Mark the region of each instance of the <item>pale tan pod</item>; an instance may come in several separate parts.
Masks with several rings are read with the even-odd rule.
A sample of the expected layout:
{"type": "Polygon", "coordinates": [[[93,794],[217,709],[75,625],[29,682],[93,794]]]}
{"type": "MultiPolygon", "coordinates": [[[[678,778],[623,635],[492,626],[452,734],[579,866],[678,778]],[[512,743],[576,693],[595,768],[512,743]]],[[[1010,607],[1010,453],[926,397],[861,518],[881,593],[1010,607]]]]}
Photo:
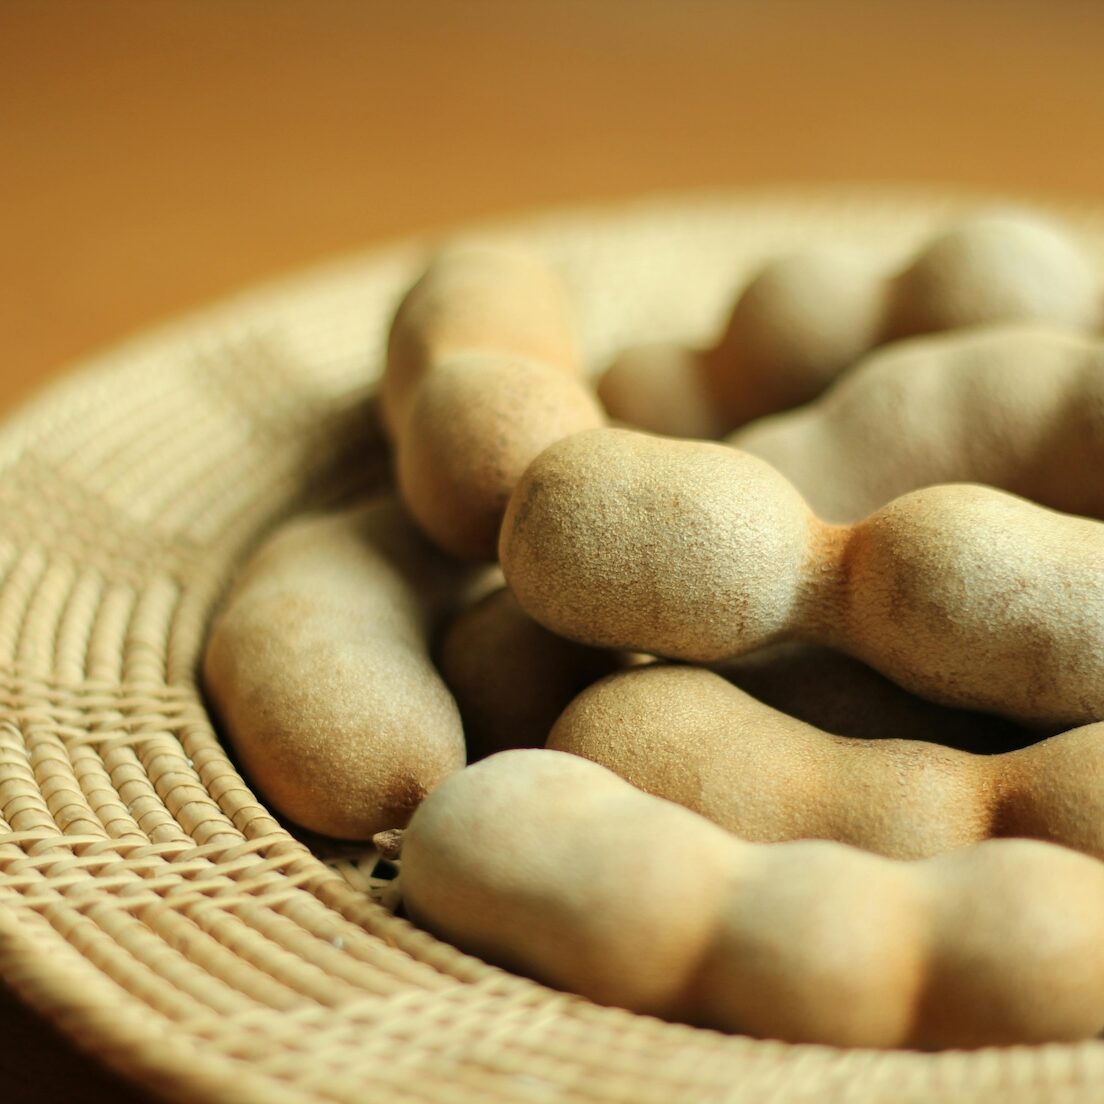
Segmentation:
{"type": "Polygon", "coordinates": [[[481,598],[477,603],[459,612],[445,631],[437,660],[440,670],[459,707],[464,726],[469,762],[509,748],[543,746],[558,716],[574,696],[601,677],[626,666],[632,659],[623,653],[583,646],[547,631],[523,612],[510,591],[503,587],[481,598]]]}
{"type": "Polygon", "coordinates": [[[672,404],[670,418],[663,417],[663,396],[705,390],[698,400],[714,406],[713,418],[697,418],[701,430],[721,423],[722,432],[812,400],[869,350],[892,338],[980,324],[1013,321],[1094,329],[1104,320],[1104,297],[1099,280],[1080,248],[1060,228],[1030,212],[998,212],[976,216],[930,240],[900,272],[888,275],[878,271],[863,257],[840,249],[819,249],[771,261],[756,274],[738,296],[723,333],[710,347],[667,355],[658,372],[645,354],[635,388],[629,370],[638,358],[630,348],[616,361],[615,383],[599,385],[611,395],[606,407],[613,418],[656,432],[686,437],[694,424],[682,415],[695,404],[684,398],[672,404]],[[637,412],[645,412],[647,420],[636,421],[637,412]]]}
{"type": "Polygon", "coordinates": [[[389,332],[386,365],[381,384],[381,401],[385,424],[393,436],[397,434],[414,393],[427,370],[461,353],[481,351],[542,362],[576,376],[581,373],[567,298],[558,278],[538,258],[523,251],[488,245],[465,245],[443,250],[405,295],[396,312],[389,332]]]}
{"type": "Polygon", "coordinates": [[[499,552],[504,574],[523,609],[550,630],[587,644],[707,662],[719,660],[786,635],[805,586],[802,576],[815,521],[794,489],[765,462],[718,444],[658,438],[627,430],[604,428],[577,434],[548,447],[525,471],[511,498],[502,527],[499,552]]]}
{"type": "Polygon", "coordinates": [[[926,1050],[1041,1043],[1099,1036],[1104,1028],[1100,1004],[1102,959],[1096,949],[1101,918],[1100,880],[1104,865],[1070,850],[1034,840],[991,840],[914,866],[927,887],[930,907],[926,915],[930,951],[911,1045],[926,1050]]]}
{"type": "Polygon", "coordinates": [[[308,829],[342,838],[367,838],[377,831],[403,825],[426,793],[465,762],[462,728],[456,705],[429,659],[429,637],[439,616],[457,600],[476,573],[446,559],[426,542],[390,497],[337,515],[302,519],[283,527],[255,554],[238,581],[211,633],[204,662],[205,686],[240,764],[273,809],[308,829]]]}
{"type": "Polygon", "coordinates": [[[771,261],[754,277],[739,297],[718,343],[702,354],[702,370],[709,398],[731,428],[767,414],[797,406],[815,398],[868,349],[880,341],[884,325],[886,286],[867,260],[845,249],[819,249],[771,261]]]}
{"type": "Polygon", "coordinates": [[[1045,728],[1070,727],[1104,717],[1104,525],[1056,513],[991,488],[953,484],[912,492],[850,528],[817,521],[789,482],[760,460],[713,443],[676,441],[622,430],[601,429],[575,435],[546,450],[527,470],[509,503],[499,550],[505,577],[525,610],[548,628],[581,642],[709,663],[792,637],[828,645],[853,654],[905,688],[943,704],[987,711],[1045,728]]]}
{"type": "Polygon", "coordinates": [[[1068,727],[1104,719],[1104,523],[1049,511],[1016,496],[970,483],[924,488],[898,498],[851,528],[837,561],[848,583],[824,603],[813,635],[864,660],[901,685],[934,701],[988,711],[1040,727],[1068,727]]]}
{"type": "Polygon", "coordinates": [[[604,417],[596,399],[587,388],[560,370],[538,362],[492,353],[467,353],[441,363],[426,375],[415,393],[398,441],[396,461],[398,483],[409,510],[424,530],[441,548],[462,559],[494,560],[502,515],[512,490],[524,469],[546,446],[571,433],[603,425],[604,417]]]}
{"type": "Polygon", "coordinates": [[[557,720],[546,746],[597,761],[641,789],[689,808],[745,839],[766,843],[814,837],[846,843],[895,858],[924,858],[996,836],[1026,835],[1104,857],[1104,722],[1085,726],[1023,749],[995,755],[976,755],[927,741],[892,738],[862,740],[833,735],[760,703],[716,674],[702,668],[656,665],[610,676],[581,693],[557,720]]]}
{"type": "Polygon", "coordinates": [[[583,380],[574,347],[566,297],[554,275],[533,256],[497,248],[463,247],[442,253],[407,294],[393,318],[381,391],[382,414],[396,446],[399,488],[408,507],[425,532],[443,549],[461,558],[493,560],[501,515],[514,482],[527,463],[555,437],[604,423],[601,408],[583,380]]]}
{"type": "Polygon", "coordinates": [[[746,840],[769,843],[809,838],[833,840],[896,858],[922,858],[990,838],[996,798],[989,774],[1000,757],[973,756],[936,745],[896,740],[869,742],[833,736],[765,706],[715,674],[703,668],[656,666],[606,678],[576,698],[556,723],[547,747],[579,755],[609,768],[639,788],[689,808],[746,840]]]}
{"type": "Polygon", "coordinates": [[[768,461],[794,483],[820,517],[833,522],[855,522],[899,495],[934,483],[977,482],[995,486],[1064,512],[1104,519],[1104,481],[1087,475],[1104,467],[1104,344],[1098,339],[1058,330],[1010,324],[915,338],[873,353],[814,404],[753,423],[728,437],[728,443],[768,461]]]}
{"type": "Polygon", "coordinates": [[[1038,841],[993,841],[922,863],[900,863],[823,841],[760,846],[742,841],[687,810],[637,790],[595,763],[553,751],[517,750],[496,755],[448,779],[417,811],[403,840],[400,885],[411,918],[463,949],[593,1000],[673,1019],[792,1041],[875,1047],[934,1047],[1047,1042],[1092,1037],[1104,1027],[1104,961],[1098,938],[1104,919],[1104,864],[1038,841]]]}
{"type": "Polygon", "coordinates": [[[756,273],[737,298],[721,336],[713,345],[698,350],[675,344],[631,347],[619,354],[599,379],[598,391],[610,416],[644,430],[680,437],[718,438],[737,425],[811,400],[878,339],[884,318],[884,288],[877,273],[860,257],[843,249],[821,249],[770,260],[756,273]]]}
{"type": "Polygon", "coordinates": [[[1052,222],[1025,211],[1006,211],[978,216],[935,237],[892,282],[891,307],[888,329],[893,336],[931,332],[978,324],[1012,320],[1088,329],[1100,326],[1104,304],[1100,281],[1080,247],[1052,222]]]}
{"type": "Polygon", "coordinates": [[[697,352],[675,343],[657,343],[629,348],[620,353],[601,375],[597,387],[597,394],[607,412],[619,421],[644,430],[689,438],[719,438],[730,427],[730,420],[722,414],[707,392],[703,372],[703,357],[697,352]]]}
{"type": "Polygon", "coordinates": [[[719,886],[727,872],[729,835],[681,809],[669,823],[689,829],[690,835],[675,838],[640,815],[651,799],[625,785],[613,774],[573,756],[533,749],[502,752],[464,770],[414,817],[403,839],[400,879],[404,906],[411,918],[471,952],[599,1001],[668,1016],[685,1008],[684,984],[716,922],[719,886]],[[647,892],[658,870],[670,873],[663,893],[647,892]]]}

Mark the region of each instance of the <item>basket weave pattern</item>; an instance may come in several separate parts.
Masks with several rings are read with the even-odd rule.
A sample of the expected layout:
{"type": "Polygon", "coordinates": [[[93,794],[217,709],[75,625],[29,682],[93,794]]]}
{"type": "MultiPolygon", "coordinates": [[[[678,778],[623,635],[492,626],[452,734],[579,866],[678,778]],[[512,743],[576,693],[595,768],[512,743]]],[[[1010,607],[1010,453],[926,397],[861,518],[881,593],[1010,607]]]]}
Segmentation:
{"type": "MultiPolygon", "coordinates": [[[[195,678],[208,622],[237,565],[274,524],[297,510],[343,501],[385,480],[385,451],[365,411],[387,318],[423,255],[413,244],[366,256],[236,301],[119,349],[52,391],[0,432],[0,976],[84,1046],[165,1098],[195,1101],[700,1101],[1097,1099],[1104,1088],[1104,1044],[930,1055],[787,1046],[695,1030],[592,1005],[490,968],[417,931],[380,905],[372,851],[293,838],[238,775],[219,741],[195,678]]],[[[630,338],[701,337],[715,325],[740,275],[768,254],[818,241],[860,244],[890,262],[964,204],[909,197],[801,196],[640,205],[614,214],[575,214],[509,227],[549,254],[577,293],[585,351],[596,360],[630,338]]],[[[1082,214],[1074,222],[1104,264],[1104,222],[1082,214]]]]}

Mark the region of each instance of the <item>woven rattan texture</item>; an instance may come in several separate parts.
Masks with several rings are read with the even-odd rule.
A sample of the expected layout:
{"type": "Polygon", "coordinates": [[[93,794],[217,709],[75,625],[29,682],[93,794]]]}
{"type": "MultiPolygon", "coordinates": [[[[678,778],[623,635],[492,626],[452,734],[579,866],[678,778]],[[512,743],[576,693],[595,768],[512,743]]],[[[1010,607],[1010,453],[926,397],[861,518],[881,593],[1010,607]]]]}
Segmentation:
{"type": "MultiPolygon", "coordinates": [[[[238,563],[274,523],[298,510],[344,500],[385,480],[385,458],[372,413],[371,394],[388,313],[424,256],[416,242],[353,259],[208,311],[103,357],[43,397],[0,432],[0,976],[82,1045],[156,1093],[177,1100],[245,1102],[744,1101],[1097,1100],[1104,1094],[1104,1044],[932,1055],[831,1050],[725,1037],[594,1006],[491,969],[416,931],[379,904],[372,852],[292,838],[250,791],[221,746],[195,680],[207,623],[238,563]]],[[[903,196],[826,194],[705,199],[554,216],[490,232],[524,237],[561,267],[577,299],[585,350],[596,361],[628,338],[701,337],[716,324],[737,280],[764,255],[817,241],[857,243],[890,262],[968,201],[903,196]]],[[[1104,262],[1104,219],[1070,211],[1070,219],[1104,262]]]]}

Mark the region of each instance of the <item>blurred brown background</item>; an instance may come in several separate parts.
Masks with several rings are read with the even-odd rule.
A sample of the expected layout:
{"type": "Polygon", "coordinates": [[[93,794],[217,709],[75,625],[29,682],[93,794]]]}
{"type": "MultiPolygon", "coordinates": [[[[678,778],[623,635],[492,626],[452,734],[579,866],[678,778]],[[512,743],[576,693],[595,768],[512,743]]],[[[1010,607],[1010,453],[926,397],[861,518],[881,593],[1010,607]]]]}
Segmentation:
{"type": "MultiPolygon", "coordinates": [[[[1087,200],[1104,195],[1104,6],[1096,0],[281,0],[0,0],[0,410],[6,409],[73,359],[156,320],[278,271],[388,237],[488,213],[682,188],[848,180],[920,181],[1087,200]]],[[[132,1100],[109,1079],[100,1078],[0,991],[0,1072],[7,1100],[132,1100]]]]}
{"type": "Polygon", "coordinates": [[[144,325],[282,269],[411,230],[502,210],[687,187],[827,180],[927,181],[1092,198],[1104,189],[1104,5],[1096,0],[393,0],[110,0],[0,0],[0,338],[0,409],[10,404],[68,361],[144,325]]]}

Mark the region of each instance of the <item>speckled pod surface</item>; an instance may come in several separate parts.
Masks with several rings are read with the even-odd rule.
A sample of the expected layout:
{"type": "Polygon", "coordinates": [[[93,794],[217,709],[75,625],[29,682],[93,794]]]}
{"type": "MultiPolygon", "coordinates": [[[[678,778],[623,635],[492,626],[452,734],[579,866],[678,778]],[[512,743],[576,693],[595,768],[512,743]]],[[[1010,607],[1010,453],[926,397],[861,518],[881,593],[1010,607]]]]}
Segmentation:
{"type": "Polygon", "coordinates": [[[612,417],[644,429],[677,436],[718,437],[729,429],[812,400],[872,347],[897,338],[1001,321],[1035,322],[1086,329],[1099,327],[1104,316],[1104,291],[1085,254],[1061,228],[1034,214],[1008,211],[980,215],[936,235],[898,272],[886,275],[866,255],[843,248],[814,248],[769,260],[741,291],[721,335],[713,345],[698,351],[670,343],[630,348],[618,356],[604,374],[598,389],[612,417]]]}
{"type": "Polygon", "coordinates": [[[401,881],[406,906],[419,923],[473,953],[597,1001],[668,1018],[790,1041],[873,1047],[964,1047],[1088,1038],[1104,1028],[1104,960],[1098,935],[1104,922],[1104,863],[1036,840],[998,840],[920,863],[900,863],[828,842],[803,842],[766,846],[744,842],[687,810],[637,790],[601,766],[562,752],[506,751],[453,776],[432,794],[413,817],[403,843],[401,881]]]}
{"type": "Polygon", "coordinates": [[[983,327],[909,340],[872,354],[822,397],[804,408],[761,420],[729,436],[728,443],[766,460],[793,482],[820,517],[833,522],[855,522],[903,493],[939,482],[977,482],[995,486],[1064,512],[1104,518],[1104,482],[1087,474],[1104,469],[1104,342],[1072,333],[1014,325],[983,327]]]}
{"type": "Polygon", "coordinates": [[[1039,837],[1104,859],[1104,723],[1089,724],[1022,749],[998,755],[976,755],[927,741],[894,739],[862,740],[832,735],[758,702],[719,676],[702,668],[657,665],[611,676],[580,694],[557,721],[547,745],[600,763],[643,790],[685,806],[749,841],[774,842],[811,838],[834,840],[903,860],[928,857],[997,836],[1039,837]]]}
{"type": "Polygon", "coordinates": [[[418,524],[441,548],[462,559],[493,560],[499,527],[509,494],[525,466],[547,445],[569,433],[603,424],[604,416],[595,396],[582,381],[580,363],[575,353],[566,295],[554,275],[534,257],[508,250],[468,247],[443,252],[406,294],[392,322],[381,390],[382,413],[395,444],[399,491],[418,524]]]}
{"type": "Polygon", "coordinates": [[[367,838],[377,831],[402,825],[431,788],[466,762],[463,735],[456,705],[429,658],[429,639],[433,625],[480,573],[446,559],[423,539],[394,499],[385,498],[342,514],[297,520],[278,532],[248,562],[212,632],[204,662],[205,684],[241,764],[274,808],[296,822],[319,833],[346,838],[367,838]]]}
{"type": "Polygon", "coordinates": [[[991,488],[965,484],[933,487],[903,496],[850,528],[818,521],[792,485],[766,462],[724,445],[671,440],[613,428],[577,434],[546,450],[527,470],[510,501],[499,542],[503,571],[523,608],[548,628],[581,642],[709,663],[791,637],[826,644],[856,656],[907,689],[943,704],[990,711],[1027,724],[1070,727],[1104,717],[1104,524],[1053,512],[991,488]]]}

